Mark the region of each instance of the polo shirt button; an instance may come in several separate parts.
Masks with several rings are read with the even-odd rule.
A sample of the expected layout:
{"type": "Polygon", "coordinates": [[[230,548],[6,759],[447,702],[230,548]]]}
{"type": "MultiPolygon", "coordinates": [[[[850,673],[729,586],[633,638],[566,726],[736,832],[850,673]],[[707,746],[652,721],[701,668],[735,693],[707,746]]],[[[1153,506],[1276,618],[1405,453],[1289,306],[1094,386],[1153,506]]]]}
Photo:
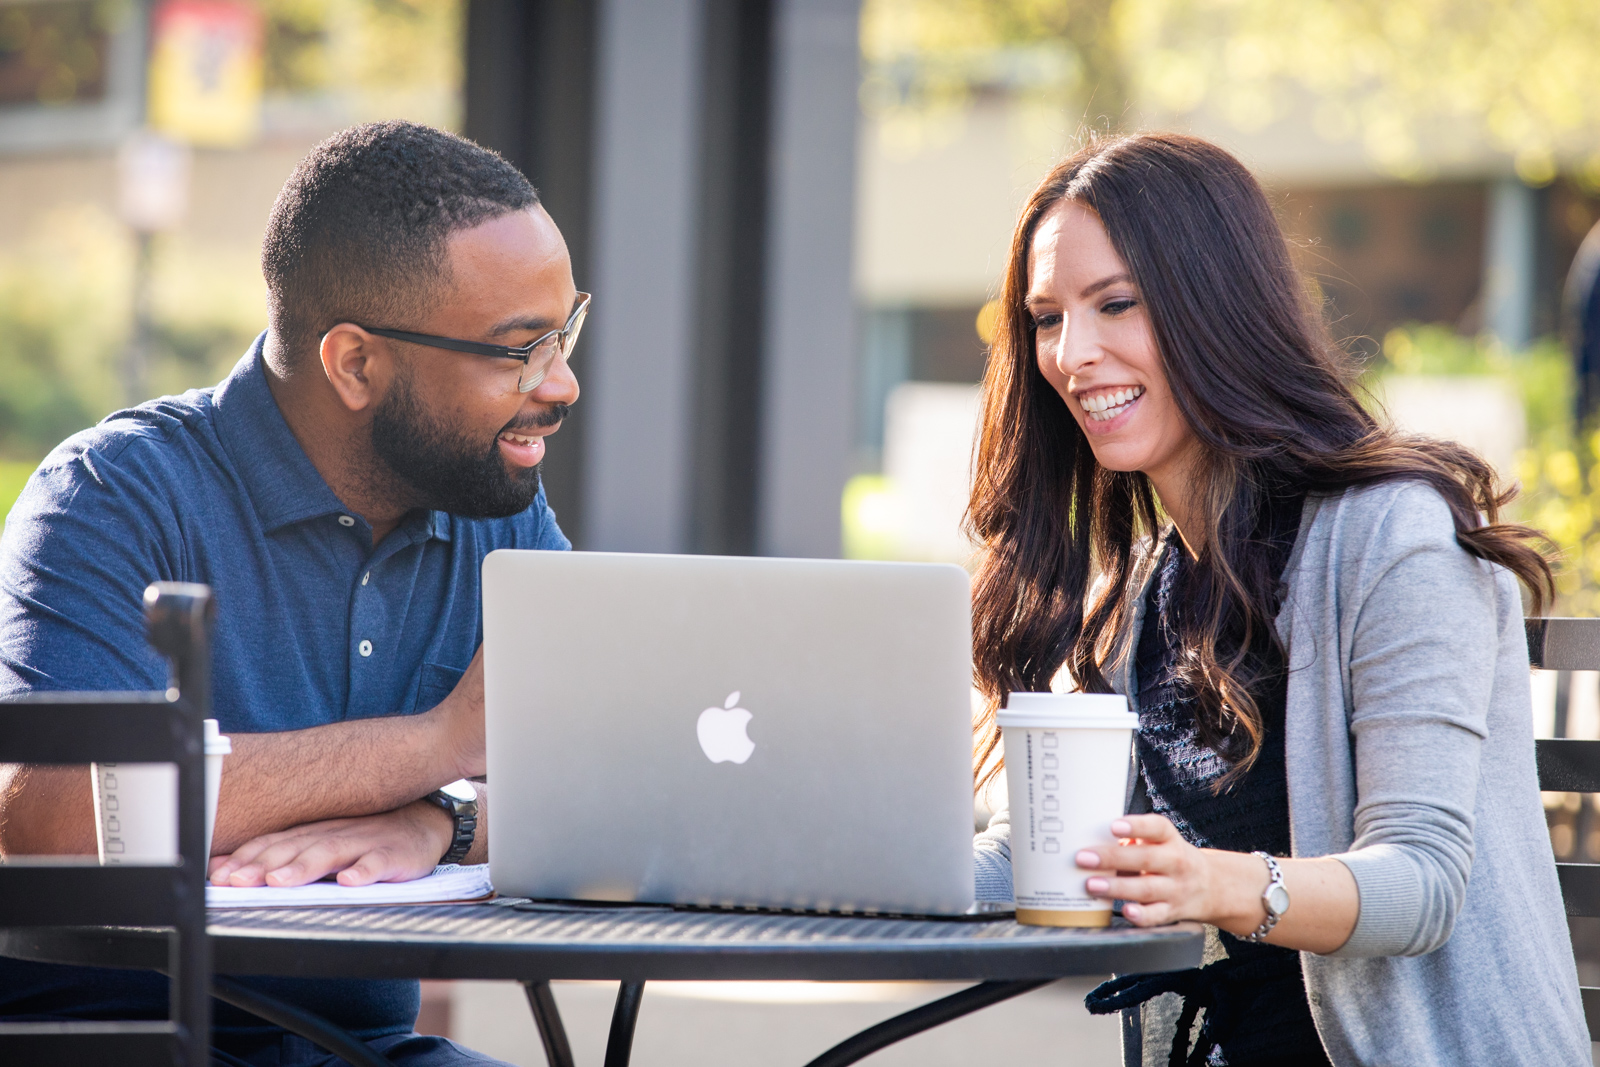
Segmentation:
{"type": "Polygon", "coordinates": [[[341,515],[338,517],[338,521],[342,526],[349,527],[353,527],[355,523],[355,519],[348,515],[341,515]]]}
{"type": "Polygon", "coordinates": [[[361,585],[366,586],[370,578],[370,570],[363,575],[361,581],[361,585]]]}
{"type": "Polygon", "coordinates": [[[372,653],[373,649],[372,643],[368,640],[363,639],[358,646],[358,651],[362,657],[370,657],[372,653]]]}

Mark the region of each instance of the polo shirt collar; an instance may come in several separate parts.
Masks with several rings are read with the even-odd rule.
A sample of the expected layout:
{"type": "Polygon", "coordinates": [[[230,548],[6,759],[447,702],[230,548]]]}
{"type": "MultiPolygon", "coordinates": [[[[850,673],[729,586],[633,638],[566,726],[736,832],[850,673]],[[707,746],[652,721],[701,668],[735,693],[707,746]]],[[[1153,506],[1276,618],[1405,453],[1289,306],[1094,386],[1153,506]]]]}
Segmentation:
{"type": "MultiPolygon", "coordinates": [[[[267,383],[263,361],[264,331],[216,390],[213,399],[216,431],[266,533],[312,519],[349,512],[313,465],[286,422],[267,383]]],[[[425,525],[428,537],[449,541],[449,515],[438,511],[429,511],[425,525]]]]}
{"type": "Polygon", "coordinates": [[[428,513],[428,525],[429,535],[432,539],[444,541],[451,541],[451,524],[449,514],[443,511],[433,510],[428,513]]]}

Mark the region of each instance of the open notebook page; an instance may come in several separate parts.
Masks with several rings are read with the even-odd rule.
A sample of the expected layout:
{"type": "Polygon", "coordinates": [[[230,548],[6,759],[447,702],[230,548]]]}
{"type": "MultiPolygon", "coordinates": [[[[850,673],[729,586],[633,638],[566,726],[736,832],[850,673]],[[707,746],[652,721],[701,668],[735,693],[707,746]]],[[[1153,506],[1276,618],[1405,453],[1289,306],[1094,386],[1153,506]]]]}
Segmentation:
{"type": "Polygon", "coordinates": [[[487,864],[466,866],[439,865],[432,874],[412,881],[383,883],[351,887],[327,880],[296,887],[234,887],[206,886],[206,903],[209,908],[258,908],[262,907],[412,904],[485,899],[494,893],[487,864]]]}

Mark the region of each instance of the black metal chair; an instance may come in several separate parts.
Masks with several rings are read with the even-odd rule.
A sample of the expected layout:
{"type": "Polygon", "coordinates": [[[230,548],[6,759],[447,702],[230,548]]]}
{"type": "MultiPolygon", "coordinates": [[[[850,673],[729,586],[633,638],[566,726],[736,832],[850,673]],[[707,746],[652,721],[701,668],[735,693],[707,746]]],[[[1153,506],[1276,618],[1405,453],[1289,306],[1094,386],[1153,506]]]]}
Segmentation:
{"type": "Polygon", "coordinates": [[[0,865],[0,926],[151,925],[171,928],[169,971],[172,993],[170,1018],[160,1021],[0,1022],[0,1062],[36,1065],[108,1063],[127,1065],[179,1064],[200,1067],[208,1063],[210,1042],[209,947],[205,932],[204,791],[203,720],[209,714],[209,628],[214,606],[208,586],[158,582],[144,593],[148,639],[171,663],[171,685],[165,692],[115,693],[40,693],[0,703],[0,762],[40,764],[81,764],[93,762],[152,762],[177,764],[179,863],[163,866],[100,866],[77,857],[16,857],[0,865]]]}
{"type": "MultiPolygon", "coordinates": [[[[1532,618],[1525,620],[1530,658],[1533,667],[1554,671],[1600,670],[1600,619],[1552,618],[1532,618]]],[[[1536,750],[1540,790],[1581,794],[1600,793],[1600,740],[1570,739],[1559,736],[1565,733],[1565,701],[1558,696],[1556,739],[1537,739],[1536,750]]],[[[1568,917],[1600,917],[1600,863],[1558,862],[1557,867],[1565,909],[1568,917]]],[[[1580,987],[1585,1017],[1592,1038],[1600,1041],[1600,988],[1580,987]]]]}
{"type": "Polygon", "coordinates": [[[210,1057],[211,996],[306,1038],[358,1067],[385,1067],[389,1061],[349,1033],[319,1016],[211,972],[205,910],[206,868],[203,721],[210,713],[210,627],[215,608],[207,585],[156,582],[145,591],[145,613],[149,640],[171,663],[170,685],[163,693],[39,693],[0,703],[0,763],[163,762],[178,765],[180,863],[170,866],[105,866],[77,857],[19,857],[0,864],[0,928],[99,925],[171,927],[168,974],[172,982],[171,1014],[163,1021],[0,1022],[0,1063],[79,1066],[90,1063],[115,1063],[122,1067],[174,1064],[205,1067],[210,1057]]]}

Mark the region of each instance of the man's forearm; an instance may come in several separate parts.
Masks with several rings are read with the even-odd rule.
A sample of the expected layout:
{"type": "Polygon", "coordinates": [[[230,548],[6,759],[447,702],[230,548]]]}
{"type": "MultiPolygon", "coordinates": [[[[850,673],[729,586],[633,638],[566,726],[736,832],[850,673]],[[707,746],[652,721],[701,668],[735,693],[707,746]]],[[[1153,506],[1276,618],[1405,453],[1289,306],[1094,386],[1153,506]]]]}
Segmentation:
{"type": "MultiPolygon", "coordinates": [[[[379,881],[403,881],[421,877],[432,871],[454,842],[454,819],[431,800],[416,800],[390,812],[359,817],[316,821],[252,839],[231,853],[213,858],[208,873],[213,884],[241,886],[301,886],[333,874],[345,885],[364,885],[379,881]]],[[[472,864],[487,862],[487,786],[478,784],[478,828],[473,845],[462,862],[472,864]]]]}
{"type": "MultiPolygon", "coordinates": [[[[313,821],[391,811],[462,775],[465,769],[443,734],[441,718],[432,712],[422,715],[366,719],[279,733],[231,735],[234,753],[226,759],[212,852],[222,855],[254,837],[313,821]]],[[[96,850],[91,777],[87,767],[23,766],[15,768],[7,788],[0,795],[0,852],[9,855],[48,854],[93,854],[96,850]]]]}
{"type": "Polygon", "coordinates": [[[97,851],[90,766],[10,765],[5,768],[7,781],[0,793],[0,855],[94,855],[97,851]]]}
{"type": "Polygon", "coordinates": [[[441,718],[432,712],[422,715],[377,718],[325,725],[298,731],[264,734],[232,734],[233,753],[226,762],[212,853],[224,854],[253,837],[314,821],[374,814],[398,808],[461,776],[464,771],[443,735],[441,718]]]}

